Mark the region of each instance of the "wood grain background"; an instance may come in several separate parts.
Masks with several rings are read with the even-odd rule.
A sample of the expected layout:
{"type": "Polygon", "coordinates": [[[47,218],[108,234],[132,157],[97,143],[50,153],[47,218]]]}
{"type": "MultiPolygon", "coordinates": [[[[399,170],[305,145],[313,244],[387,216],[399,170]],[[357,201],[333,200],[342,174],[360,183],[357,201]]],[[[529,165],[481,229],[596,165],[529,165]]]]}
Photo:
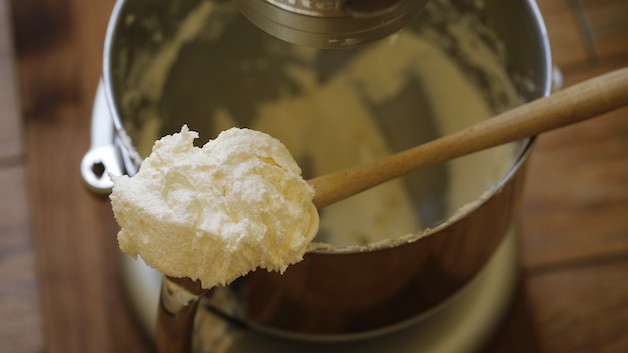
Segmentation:
{"type": "MultiPolygon", "coordinates": [[[[102,43],[113,0],[0,0],[0,319],[0,352],[149,352],[154,350],[130,314],[120,283],[115,225],[108,202],[94,197],[83,187],[77,166],[88,147],[92,100],[101,72],[102,43]]],[[[603,117],[543,135],[530,162],[529,176],[520,216],[522,231],[522,274],[515,302],[486,352],[628,352],[628,143],[628,109],[622,109],[603,117]]],[[[566,86],[628,64],[628,0],[538,0],[549,33],[554,61],[563,71],[566,86]]]]}

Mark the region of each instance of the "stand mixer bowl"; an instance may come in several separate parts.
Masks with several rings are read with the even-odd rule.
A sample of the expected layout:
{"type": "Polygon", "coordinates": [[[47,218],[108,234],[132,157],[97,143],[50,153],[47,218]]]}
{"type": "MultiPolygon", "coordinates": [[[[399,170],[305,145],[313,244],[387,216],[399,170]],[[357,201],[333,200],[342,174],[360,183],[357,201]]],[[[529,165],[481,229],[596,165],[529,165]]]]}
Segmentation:
{"type": "MultiPolygon", "coordinates": [[[[445,166],[434,166],[404,181],[418,215],[423,220],[421,229],[408,229],[414,235],[352,246],[336,245],[313,247],[302,262],[290,267],[283,275],[258,270],[236,281],[231,285],[211,292],[220,294],[206,300],[215,312],[265,332],[313,340],[358,338],[390,331],[429,315],[464,287],[483,267],[514,223],[524,180],[526,163],[534,138],[515,143],[509,166],[494,184],[481,187],[472,199],[455,207],[456,213],[441,206],[451,190],[442,182],[448,178],[445,166]]],[[[346,70],[344,66],[369,46],[334,51],[295,47],[260,31],[238,13],[231,1],[118,0],[111,19],[105,46],[103,85],[114,126],[121,167],[129,174],[134,173],[156,139],[179,130],[184,122],[208,137],[233,124],[243,127],[255,126],[258,113],[271,102],[303,93],[303,82],[323,82],[346,70]],[[316,73],[301,82],[302,69],[316,73]]],[[[503,67],[520,100],[527,101],[549,94],[551,82],[549,48],[542,20],[534,2],[530,0],[450,2],[432,0],[420,17],[413,20],[403,29],[429,38],[463,68],[496,113],[520,102],[507,97],[501,88],[505,83],[468,56],[464,50],[477,47],[478,42],[468,42],[448,26],[454,22],[477,29],[482,44],[504,59],[503,67]]],[[[429,88],[416,83],[403,92],[404,98],[387,105],[367,102],[366,107],[380,117],[377,123],[393,132],[389,141],[393,149],[403,149],[446,133],[435,128],[428,109],[419,112],[416,103],[429,88]]],[[[306,175],[312,170],[309,155],[296,156],[306,175]]],[[[294,149],[298,149],[307,142],[296,140],[294,149]]],[[[333,131],[336,127],[331,123],[322,130],[333,131]]],[[[311,136],[326,141],[330,136],[311,136]]],[[[363,222],[357,217],[349,222],[363,222]]],[[[332,109],[336,101],[325,108],[332,109]]]]}

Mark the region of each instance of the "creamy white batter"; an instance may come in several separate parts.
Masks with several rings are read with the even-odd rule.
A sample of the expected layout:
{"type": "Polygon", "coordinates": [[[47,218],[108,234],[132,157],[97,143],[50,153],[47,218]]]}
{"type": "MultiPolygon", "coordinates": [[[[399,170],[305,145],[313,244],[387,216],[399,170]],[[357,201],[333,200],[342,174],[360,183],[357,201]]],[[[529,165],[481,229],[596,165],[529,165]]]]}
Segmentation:
{"type": "Polygon", "coordinates": [[[283,272],[289,265],[301,260],[317,229],[318,215],[312,201],[314,190],[301,176],[301,170],[285,147],[277,140],[263,133],[251,130],[233,128],[223,132],[201,148],[193,146],[193,141],[199,135],[184,126],[180,133],[167,136],[157,141],[150,156],[144,160],[138,173],[134,177],[123,176],[113,177],[115,184],[111,197],[114,214],[121,228],[118,237],[120,248],[134,257],[139,255],[150,266],[169,276],[199,279],[204,289],[227,283],[258,268],[283,272]]]}

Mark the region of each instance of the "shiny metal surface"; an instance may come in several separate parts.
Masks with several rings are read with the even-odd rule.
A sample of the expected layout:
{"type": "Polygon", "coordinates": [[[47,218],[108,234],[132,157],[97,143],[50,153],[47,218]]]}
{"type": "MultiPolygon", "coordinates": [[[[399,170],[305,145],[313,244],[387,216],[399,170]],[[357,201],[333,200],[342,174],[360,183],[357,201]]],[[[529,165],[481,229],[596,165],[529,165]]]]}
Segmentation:
{"type": "Polygon", "coordinates": [[[198,288],[188,287],[164,276],[162,283],[160,298],[160,303],[157,309],[156,342],[159,353],[173,353],[190,352],[191,350],[194,319],[198,305],[203,295],[207,291],[199,291],[198,288]]]}
{"type": "MultiPolygon", "coordinates": [[[[463,217],[448,225],[442,223],[449,215],[439,207],[448,191],[441,181],[448,177],[442,165],[431,168],[404,180],[416,201],[417,211],[432,230],[416,241],[392,247],[381,246],[367,251],[345,251],[335,248],[307,253],[304,261],[289,268],[284,275],[258,271],[238,280],[225,290],[239,304],[238,319],[263,331],[309,339],[339,338],[346,339],[382,332],[401,323],[419,318],[460,290],[485,265],[514,219],[525,177],[525,165],[533,140],[521,141],[510,172],[504,176],[486,201],[466,211],[463,217]]],[[[151,94],[128,95],[135,60],[145,60],[147,53],[157,53],[159,46],[155,39],[155,28],[159,29],[160,41],[169,41],[184,16],[201,1],[191,1],[187,4],[153,1],[119,1],[112,17],[106,41],[104,79],[110,109],[125,152],[134,156],[138,165],[143,155],[134,151],[151,114],[157,114],[162,122],[160,134],[169,134],[178,130],[183,122],[189,123],[203,135],[212,137],[216,130],[207,113],[218,106],[225,106],[240,125],[247,126],[259,105],[280,95],[299,90],[282,69],[290,65],[303,65],[298,56],[292,55],[288,45],[259,31],[236,13],[222,13],[206,25],[228,19],[219,41],[191,40],[182,46],[158,100],[151,94]],[[265,69],[250,73],[243,79],[240,65],[244,59],[271,58],[265,69]]],[[[549,50],[543,24],[534,2],[487,0],[485,6],[461,6],[455,10],[473,12],[504,41],[509,60],[508,65],[521,97],[528,100],[549,94],[551,80],[549,50]]],[[[394,112],[406,114],[398,117],[390,142],[397,150],[437,136],[429,119],[417,119],[416,101],[421,99],[420,88],[415,94],[407,94],[392,107],[374,106],[384,115],[394,112]],[[418,132],[411,139],[396,139],[396,133],[410,130],[418,132]]],[[[316,68],[321,79],[333,74],[349,58],[361,49],[322,52],[316,68]]],[[[498,85],[477,68],[465,65],[464,58],[458,58],[469,73],[485,85],[486,99],[496,107],[504,106],[491,84],[498,85]]],[[[427,18],[418,18],[415,26],[403,30],[446,32],[444,24],[427,18]]],[[[426,11],[447,11],[449,3],[432,0],[426,11]]],[[[450,45],[454,56],[457,38],[449,37],[442,45],[450,45]]],[[[298,162],[307,166],[307,160],[298,162]]]]}
{"type": "Polygon", "coordinates": [[[233,285],[246,302],[248,320],[279,334],[296,333],[307,339],[316,339],[315,334],[330,339],[353,339],[388,332],[387,327],[398,327],[404,323],[420,320],[422,314],[431,315],[431,310],[465,286],[485,264],[500,243],[503,236],[514,221],[525,177],[525,168],[519,164],[516,171],[498,194],[467,216],[454,224],[417,241],[401,246],[369,252],[358,252],[346,254],[311,253],[306,256],[304,261],[293,266],[283,275],[261,271],[254,272],[233,285]]]}
{"type": "Polygon", "coordinates": [[[345,48],[363,44],[385,37],[396,32],[421,11],[428,0],[317,0],[313,1],[257,0],[234,0],[235,4],[246,17],[257,26],[273,36],[292,43],[322,48],[345,48]]]}
{"type": "Polygon", "coordinates": [[[109,173],[116,175],[122,174],[123,167],[120,162],[119,150],[115,145],[115,134],[111,114],[107,106],[102,84],[99,84],[96,95],[92,112],[91,142],[91,146],[82,159],[80,169],[83,180],[90,190],[98,194],[104,195],[108,195],[113,187],[113,183],[109,177],[109,173]]]}

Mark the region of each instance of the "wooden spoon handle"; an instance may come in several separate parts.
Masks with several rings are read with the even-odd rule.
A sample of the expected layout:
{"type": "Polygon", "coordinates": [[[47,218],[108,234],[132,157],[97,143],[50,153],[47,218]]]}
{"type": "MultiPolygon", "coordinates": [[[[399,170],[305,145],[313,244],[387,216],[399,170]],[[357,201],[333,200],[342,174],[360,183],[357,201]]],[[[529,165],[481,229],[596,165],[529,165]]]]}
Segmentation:
{"type": "Polygon", "coordinates": [[[624,68],[588,80],[518,107],[455,133],[389,156],[385,158],[314,178],[308,181],[317,191],[313,201],[318,209],[423,167],[452,159],[471,153],[568,125],[608,112],[628,104],[628,68],[624,68]]]}

